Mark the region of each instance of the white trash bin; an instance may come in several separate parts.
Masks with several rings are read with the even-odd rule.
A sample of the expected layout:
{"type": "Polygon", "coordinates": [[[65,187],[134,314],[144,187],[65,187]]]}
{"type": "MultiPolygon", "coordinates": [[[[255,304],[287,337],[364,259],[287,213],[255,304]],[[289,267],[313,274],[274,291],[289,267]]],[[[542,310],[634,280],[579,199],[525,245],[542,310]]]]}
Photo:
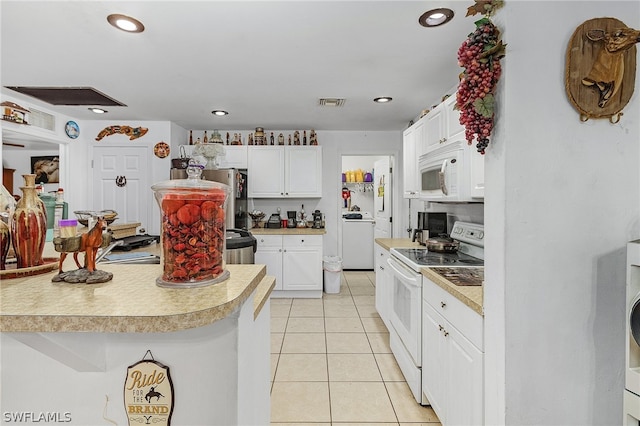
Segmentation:
{"type": "Polygon", "coordinates": [[[325,256],[323,259],[324,283],[324,289],[325,293],[330,294],[335,294],[340,293],[341,279],[342,263],[342,259],[338,256],[325,256]]]}

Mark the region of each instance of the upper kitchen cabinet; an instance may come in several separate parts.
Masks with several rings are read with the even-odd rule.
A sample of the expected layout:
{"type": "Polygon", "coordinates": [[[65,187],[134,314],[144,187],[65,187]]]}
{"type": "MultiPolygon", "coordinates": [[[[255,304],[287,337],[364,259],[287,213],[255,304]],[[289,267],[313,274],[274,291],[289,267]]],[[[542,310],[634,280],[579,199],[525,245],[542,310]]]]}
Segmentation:
{"type": "Polygon", "coordinates": [[[249,198],[322,198],[322,148],[318,146],[265,146],[248,146],[248,182],[247,189],[249,198]]]}
{"type": "Polygon", "coordinates": [[[418,178],[418,153],[421,148],[422,143],[424,139],[425,124],[426,118],[423,117],[403,132],[403,198],[418,198],[420,192],[418,178]]]}
{"type": "Polygon", "coordinates": [[[219,163],[219,168],[226,168],[247,169],[248,165],[248,145],[225,145],[225,155],[220,158],[219,163]]]}
{"type": "Polygon", "coordinates": [[[464,132],[464,128],[459,122],[460,112],[455,109],[456,97],[454,93],[435,107],[425,116],[426,120],[425,125],[425,135],[423,140],[422,149],[418,152],[418,156],[437,148],[447,143],[456,140],[464,132]]]}

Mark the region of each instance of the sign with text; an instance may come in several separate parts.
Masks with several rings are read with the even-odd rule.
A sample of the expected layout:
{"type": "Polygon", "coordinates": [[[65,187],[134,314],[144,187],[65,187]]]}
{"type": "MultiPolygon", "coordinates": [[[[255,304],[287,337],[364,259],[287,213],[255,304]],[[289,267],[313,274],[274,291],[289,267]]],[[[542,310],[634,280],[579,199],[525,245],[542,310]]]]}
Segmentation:
{"type": "Polygon", "coordinates": [[[168,367],[154,360],[148,360],[144,359],[129,367],[128,366],[124,389],[124,401],[129,425],[143,425],[170,426],[174,400],[173,386],[168,367]]]}

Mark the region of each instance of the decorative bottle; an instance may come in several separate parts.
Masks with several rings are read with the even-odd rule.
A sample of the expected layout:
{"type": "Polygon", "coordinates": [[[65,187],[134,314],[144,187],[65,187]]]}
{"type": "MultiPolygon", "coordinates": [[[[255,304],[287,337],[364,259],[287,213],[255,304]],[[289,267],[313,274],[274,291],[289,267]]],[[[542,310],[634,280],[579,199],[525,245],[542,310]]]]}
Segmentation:
{"type": "Polygon", "coordinates": [[[23,175],[25,186],[20,188],[23,194],[22,198],[17,202],[14,213],[11,218],[10,225],[11,240],[15,252],[18,268],[26,268],[41,265],[43,262],[42,255],[46,238],[47,223],[46,210],[45,206],[36,193],[35,180],[36,174],[23,175]]]}

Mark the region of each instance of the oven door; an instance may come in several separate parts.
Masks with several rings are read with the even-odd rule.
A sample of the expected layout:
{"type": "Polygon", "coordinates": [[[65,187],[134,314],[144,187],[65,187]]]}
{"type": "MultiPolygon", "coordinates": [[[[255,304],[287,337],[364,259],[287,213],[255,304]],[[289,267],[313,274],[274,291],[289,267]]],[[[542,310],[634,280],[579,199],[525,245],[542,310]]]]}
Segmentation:
{"type": "Polygon", "coordinates": [[[393,257],[389,257],[387,261],[392,277],[392,287],[390,321],[394,331],[395,331],[416,367],[421,367],[421,308],[422,286],[422,275],[408,268],[393,257]]]}

